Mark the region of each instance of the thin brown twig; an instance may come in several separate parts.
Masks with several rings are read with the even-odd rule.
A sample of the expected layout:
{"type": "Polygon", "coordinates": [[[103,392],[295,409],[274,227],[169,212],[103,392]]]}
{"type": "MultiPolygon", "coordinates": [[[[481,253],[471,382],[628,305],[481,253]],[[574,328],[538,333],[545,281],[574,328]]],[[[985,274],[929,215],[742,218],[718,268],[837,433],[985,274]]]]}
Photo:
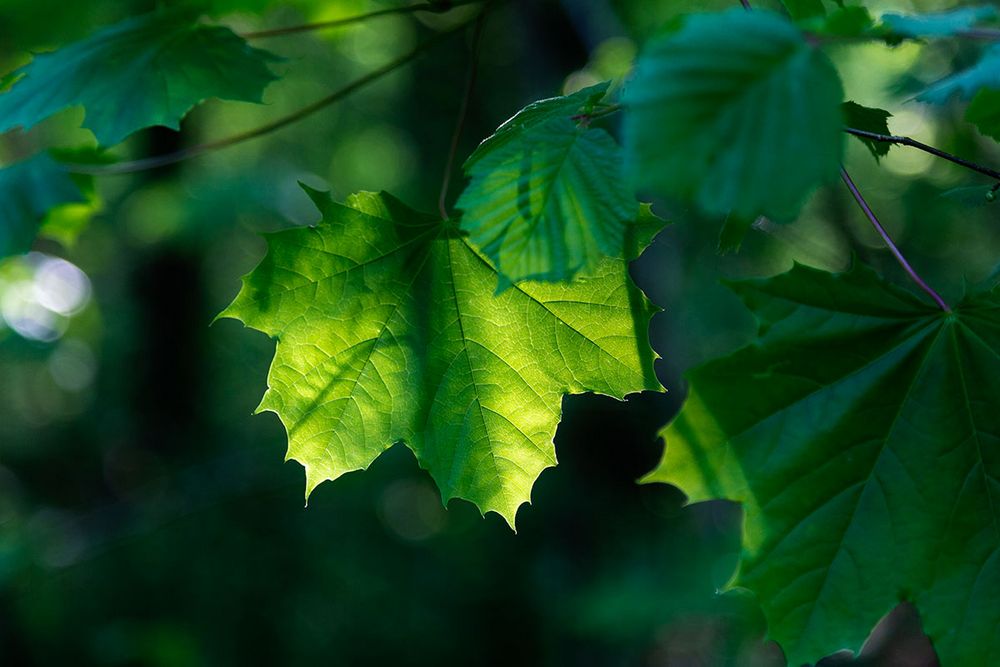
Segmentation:
{"type": "Polygon", "coordinates": [[[283,36],[305,32],[344,27],[384,16],[420,13],[444,13],[458,7],[478,3],[484,0],[442,0],[435,2],[426,2],[419,4],[383,9],[345,18],[313,23],[309,23],[279,28],[244,33],[240,35],[246,39],[259,39],[283,36]]]}
{"type": "Polygon", "coordinates": [[[318,100],[298,110],[262,126],[218,140],[206,142],[170,153],[131,161],[105,165],[72,165],[68,168],[75,173],[91,175],[119,175],[160,168],[266,135],[295,123],[318,111],[335,103],[413,60],[446,37],[465,27],[474,19],[470,19],[437,34],[420,43],[409,52],[364,75],[318,100]]]}
{"type": "Polygon", "coordinates": [[[462,99],[456,124],[452,135],[438,200],[438,206],[441,217],[445,220],[449,218],[447,207],[447,198],[459,143],[466,120],[478,70],[479,47],[487,13],[488,5],[477,17],[471,45],[471,55],[462,99]]]}
{"type": "Polygon", "coordinates": [[[912,147],[989,177],[1000,182],[1000,171],[985,166],[954,155],[906,136],[887,135],[871,132],[850,127],[844,127],[845,132],[857,137],[879,142],[912,147]]]}
{"type": "Polygon", "coordinates": [[[868,204],[845,168],[841,166],[840,172],[842,178],[855,200],[879,235],[884,241],[899,264],[919,288],[929,295],[944,312],[951,312],[951,308],[934,289],[929,286],[916,272],[896,245],[878,219],[868,204]]]}

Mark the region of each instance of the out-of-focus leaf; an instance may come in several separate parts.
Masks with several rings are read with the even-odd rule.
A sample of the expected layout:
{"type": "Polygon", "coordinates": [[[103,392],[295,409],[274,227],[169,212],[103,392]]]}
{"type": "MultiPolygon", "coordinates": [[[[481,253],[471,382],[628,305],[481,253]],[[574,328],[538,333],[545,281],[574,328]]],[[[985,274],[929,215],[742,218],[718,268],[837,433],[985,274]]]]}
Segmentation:
{"type": "Polygon", "coordinates": [[[450,222],[415,212],[388,195],[364,193],[351,197],[348,207],[332,202],[327,194],[308,191],[324,216],[320,226],[280,232],[269,237],[269,254],[246,278],[239,296],[221,316],[234,318],[279,340],[260,409],[277,412],[289,435],[289,457],[305,465],[307,494],[323,481],[363,468],[396,442],[404,441],[436,481],[445,500],[458,496],[474,502],[482,512],[496,511],[512,525],[518,507],[529,500],[532,484],[543,469],[556,464],[552,442],[565,394],[591,391],[622,398],[629,392],[658,389],[646,333],[652,308],[630,283],[625,260],[608,259],[570,284],[523,283],[494,296],[498,272],[450,222]]]}
{"type": "MultiPolygon", "coordinates": [[[[995,140],[1000,141],[1000,90],[993,88],[983,88],[975,94],[966,111],[966,119],[974,124],[984,135],[989,136],[995,140]]],[[[995,60],[1000,65],[1000,57],[995,60]]]]}
{"type": "Polygon", "coordinates": [[[47,154],[40,154],[30,159],[0,169],[0,257],[27,252],[30,248],[46,215],[60,206],[76,202],[87,202],[78,184],[64,167],[47,154]]]}
{"type": "Polygon", "coordinates": [[[987,5],[962,7],[944,12],[906,15],[894,14],[886,14],[881,17],[881,22],[893,35],[906,38],[939,37],[951,36],[974,27],[983,22],[994,20],[998,17],[997,8],[987,5]]]}
{"type": "Polygon", "coordinates": [[[54,52],[39,55],[14,73],[20,77],[7,93],[0,95],[0,132],[20,127],[27,129],[54,114],[73,106],[85,107],[84,126],[92,131],[101,145],[115,145],[139,129],[157,125],[178,129],[180,120],[198,103],[210,97],[259,102],[264,88],[276,78],[267,65],[277,57],[250,46],[228,28],[197,24],[187,12],[169,11],[144,15],[118,24],[54,52]]]}
{"type": "Polygon", "coordinates": [[[838,8],[823,16],[817,16],[805,21],[801,21],[800,25],[814,35],[842,38],[857,38],[875,35],[875,22],[868,10],[864,7],[852,5],[838,8]]]}
{"type": "Polygon", "coordinates": [[[924,90],[916,99],[931,103],[942,104],[947,102],[954,97],[964,100],[972,99],[982,89],[1000,89],[1000,45],[995,45],[988,48],[977,63],[970,68],[947,77],[924,90]]]}
{"type": "Polygon", "coordinates": [[[977,186],[966,186],[954,188],[943,192],[940,196],[954,202],[967,206],[984,206],[994,203],[996,199],[995,191],[992,186],[986,185],[979,185],[977,186]]]}
{"type": "Polygon", "coordinates": [[[732,215],[726,217],[720,232],[717,249],[720,254],[726,254],[738,252],[746,236],[753,227],[756,219],[747,219],[732,215]]]}
{"type": "Polygon", "coordinates": [[[873,625],[902,599],[914,601],[944,666],[990,665],[1000,646],[1000,449],[1000,291],[972,293],[951,314],[885,282],[864,266],[836,275],[799,266],[784,275],[732,284],[760,322],[760,340],[731,355],[696,368],[689,374],[690,394],[680,414],[665,431],[665,457],[648,479],[676,484],[693,502],[724,497],[745,504],[744,554],[734,583],[755,590],[765,611],[771,635],[781,643],[792,664],[802,664],[844,647],[858,649],[873,625]]]}
{"type": "Polygon", "coordinates": [[[782,0],[782,3],[788,11],[791,17],[796,20],[806,19],[825,15],[826,11],[821,0],[782,0]]]}
{"type": "Polygon", "coordinates": [[[795,218],[807,196],[820,184],[836,179],[843,148],[841,103],[842,89],[837,73],[828,58],[808,43],[795,24],[772,12],[735,9],[718,14],[688,16],[680,29],[650,43],[638,62],[636,74],[626,90],[627,117],[625,127],[628,168],[639,187],[665,196],[692,199],[704,213],[721,217],[732,213],[747,220],[762,215],[782,222],[795,218]]]}
{"type": "Polygon", "coordinates": [[[972,101],[966,112],[966,119],[975,124],[982,133],[1000,141],[1000,45],[994,45],[987,49],[976,64],[965,70],[950,76],[932,85],[918,96],[917,100],[937,104],[943,104],[954,98],[972,101]]]}

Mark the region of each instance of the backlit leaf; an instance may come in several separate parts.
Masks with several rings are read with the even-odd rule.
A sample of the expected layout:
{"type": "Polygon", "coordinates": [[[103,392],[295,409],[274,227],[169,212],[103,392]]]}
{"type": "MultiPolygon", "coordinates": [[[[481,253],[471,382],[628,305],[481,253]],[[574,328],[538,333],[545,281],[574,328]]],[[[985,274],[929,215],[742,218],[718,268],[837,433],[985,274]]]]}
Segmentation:
{"type": "Polygon", "coordinates": [[[288,457],[305,465],[308,493],[323,481],[363,468],[396,442],[404,442],[436,481],[445,500],[458,497],[473,501],[483,512],[496,511],[512,524],[518,507],[529,500],[532,484],[543,469],[556,464],[553,441],[565,393],[596,392],[622,398],[628,393],[659,387],[652,369],[653,356],[646,339],[651,308],[628,278],[626,261],[609,258],[570,284],[524,282],[494,296],[498,272],[451,223],[415,212],[388,195],[364,193],[352,197],[347,206],[332,202],[326,194],[308,191],[324,216],[319,226],[280,232],[269,237],[269,254],[245,280],[239,296],[224,313],[279,340],[260,409],[277,412],[289,435],[288,457]]]}
{"type": "Polygon", "coordinates": [[[607,256],[634,258],[641,249],[632,239],[632,248],[626,249],[627,236],[634,235],[639,206],[623,179],[621,151],[609,133],[560,115],[523,129],[500,145],[488,147],[468,169],[471,181],[456,205],[463,210],[461,225],[507,280],[515,282],[527,279],[554,281],[570,279],[578,271],[592,267],[607,256]]]}

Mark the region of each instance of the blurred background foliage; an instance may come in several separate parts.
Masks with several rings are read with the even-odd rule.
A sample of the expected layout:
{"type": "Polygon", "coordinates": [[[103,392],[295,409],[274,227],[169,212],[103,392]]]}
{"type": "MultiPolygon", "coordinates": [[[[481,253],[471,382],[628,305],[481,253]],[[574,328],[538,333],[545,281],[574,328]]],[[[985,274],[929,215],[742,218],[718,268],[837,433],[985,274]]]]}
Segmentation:
{"type": "MultiPolygon", "coordinates": [[[[166,169],[99,179],[87,202],[57,210],[33,253],[0,262],[0,663],[7,665],[98,665],[393,664],[766,666],[785,664],[777,646],[762,642],[763,622],[754,600],[737,591],[717,596],[734,569],[739,546],[740,508],[720,502],[686,506],[676,488],[633,484],[660,457],[656,430],[671,418],[684,395],[683,371],[750,340],[754,321],[718,279],[773,274],[799,262],[837,271],[857,256],[898,278],[897,268],[840,187],[820,190],[795,225],[758,224],[737,255],[715,252],[721,221],[699,219],[685,208],[658,201],[655,210],[673,222],[634,267],[638,283],[663,310],[651,328],[667,395],[642,395],[623,403],[591,396],[569,397],[556,442],[560,466],[545,472],[518,516],[518,534],[459,500],[443,508],[433,485],[404,448],[394,448],[370,469],[322,486],[302,509],[303,473],[296,463],[281,464],[286,437],[273,415],[250,417],[263,391],[273,343],[228,321],[209,326],[264,251],[260,232],[317,219],[296,181],[345,195],[358,189],[388,190],[417,207],[433,211],[468,60],[468,35],[446,40],[414,63],[284,131],[166,169]]],[[[643,40],[682,11],[727,9],[730,0],[510,0],[491,14],[481,46],[481,69],[459,155],[464,155],[525,103],[608,79],[622,83],[643,40]]],[[[948,297],[994,274],[1000,245],[996,207],[985,200],[989,182],[921,153],[895,147],[879,166],[858,142],[850,141],[846,161],[872,206],[921,272],[948,297]]],[[[462,19],[475,7],[444,14],[388,17],[351,27],[260,42],[286,58],[262,105],[209,102],[186,119],[181,133],[151,129],[114,151],[125,158],[160,153],[250,128],[298,108],[410,48],[428,32],[462,19]]],[[[1000,164],[997,146],[961,119],[961,109],[932,109],[909,99],[923,86],[970,60],[978,46],[945,43],[832,47],[850,100],[891,110],[890,129],[986,164],[1000,164]]],[[[5,0],[0,5],[0,75],[31,57],[158,5],[152,0],[5,0]]],[[[188,0],[238,32],[338,18],[393,5],[375,0],[188,0]]],[[[912,610],[902,606],[881,627],[857,665],[936,665],[912,610]]],[[[51,146],[93,146],[78,111],[68,111],[30,131],[0,136],[0,165],[51,146]]],[[[945,1],[867,0],[872,13],[936,10],[954,5],[945,1]]],[[[823,664],[851,663],[842,655],[823,664]]]]}

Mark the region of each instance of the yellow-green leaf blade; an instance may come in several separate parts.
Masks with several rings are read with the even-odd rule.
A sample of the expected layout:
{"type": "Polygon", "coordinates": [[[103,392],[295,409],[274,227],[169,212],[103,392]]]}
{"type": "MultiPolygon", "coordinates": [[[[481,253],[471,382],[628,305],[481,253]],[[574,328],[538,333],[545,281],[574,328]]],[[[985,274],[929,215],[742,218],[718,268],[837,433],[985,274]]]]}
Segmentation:
{"type": "Polygon", "coordinates": [[[279,339],[261,409],[277,412],[289,434],[289,456],[306,466],[307,490],[349,471],[364,468],[392,443],[404,441],[439,485],[445,500],[456,496],[473,501],[483,512],[496,511],[512,523],[518,506],[529,500],[531,487],[541,470],[556,463],[552,439],[559,421],[563,394],[593,391],[623,398],[627,393],[658,388],[646,335],[651,308],[629,283],[625,261],[610,259],[570,284],[523,283],[495,296],[498,274],[491,264],[447,223],[414,212],[387,195],[358,195],[345,207],[316,192],[311,195],[325,216],[318,227],[277,233],[269,238],[269,253],[259,267],[245,278],[242,292],[224,314],[279,339]]]}

